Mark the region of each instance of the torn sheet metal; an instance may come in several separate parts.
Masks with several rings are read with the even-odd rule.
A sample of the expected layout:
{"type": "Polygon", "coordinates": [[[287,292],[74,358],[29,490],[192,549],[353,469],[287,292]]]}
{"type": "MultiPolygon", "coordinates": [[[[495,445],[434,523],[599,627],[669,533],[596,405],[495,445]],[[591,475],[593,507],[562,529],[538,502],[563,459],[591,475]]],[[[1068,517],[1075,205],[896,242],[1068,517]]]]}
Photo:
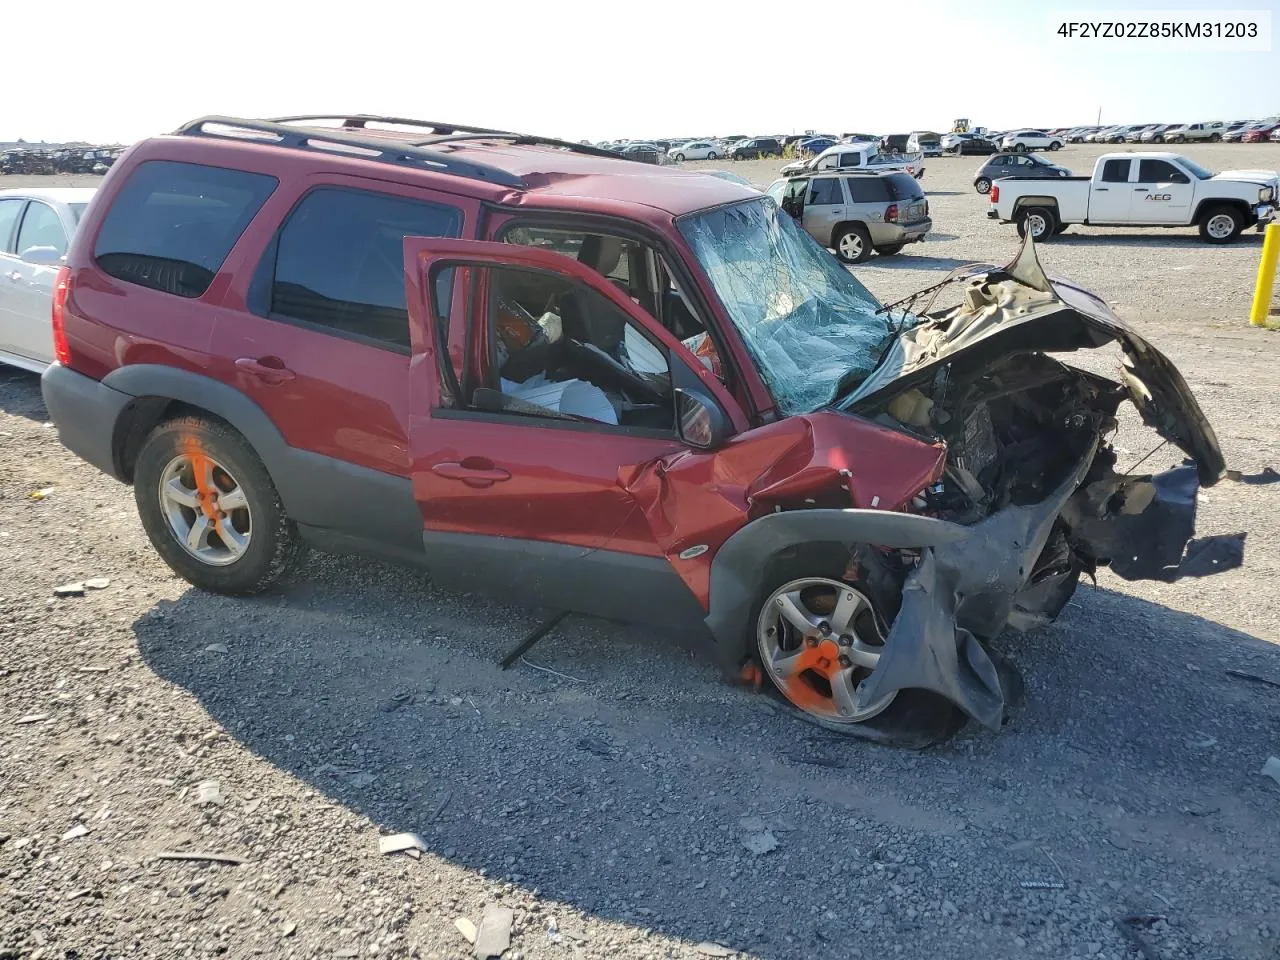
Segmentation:
{"type": "Polygon", "coordinates": [[[940,477],[946,454],[943,444],[926,442],[899,431],[830,410],[788,418],[741,435],[714,452],[686,451],[619,471],[619,482],[637,502],[658,544],[705,609],[708,605],[711,564],[720,546],[745,524],[782,508],[861,508],[901,511],[911,496],[940,477]]]}

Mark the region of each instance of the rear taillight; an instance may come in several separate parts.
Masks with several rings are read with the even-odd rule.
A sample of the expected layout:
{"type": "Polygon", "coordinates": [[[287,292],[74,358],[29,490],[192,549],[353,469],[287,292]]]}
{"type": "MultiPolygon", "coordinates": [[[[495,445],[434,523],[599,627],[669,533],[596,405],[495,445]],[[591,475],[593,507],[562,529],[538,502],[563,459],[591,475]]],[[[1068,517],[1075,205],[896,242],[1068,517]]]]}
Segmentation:
{"type": "Polygon", "coordinates": [[[896,222],[898,218],[898,204],[890,204],[886,210],[885,215],[885,222],[896,222]]]}
{"type": "Polygon", "coordinates": [[[52,305],[51,320],[54,354],[56,361],[60,364],[66,366],[70,364],[70,355],[65,328],[65,307],[70,288],[70,268],[62,265],[56,277],[52,305]]]}
{"type": "Polygon", "coordinates": [[[999,201],[999,189],[998,185],[992,185],[990,192],[990,203],[996,203],[999,201]]]}

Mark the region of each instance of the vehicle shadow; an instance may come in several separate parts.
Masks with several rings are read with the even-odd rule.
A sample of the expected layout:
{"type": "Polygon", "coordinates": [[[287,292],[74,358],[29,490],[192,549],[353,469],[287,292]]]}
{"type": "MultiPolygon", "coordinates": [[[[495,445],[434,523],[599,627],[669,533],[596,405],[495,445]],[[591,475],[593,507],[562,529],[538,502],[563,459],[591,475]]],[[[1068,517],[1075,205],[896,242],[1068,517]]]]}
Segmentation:
{"type": "Polygon", "coordinates": [[[0,365],[0,411],[38,422],[48,422],[49,416],[43,402],[40,386],[40,375],[14,367],[0,365]]]}
{"type": "MultiPolygon", "coordinates": [[[[141,656],[154,674],[188,691],[245,748],[389,832],[417,831],[433,854],[494,879],[508,879],[582,911],[692,941],[721,938],[770,958],[830,955],[833,918],[795,910],[779,925],[776,891],[785,889],[804,904],[842,871],[856,872],[858,836],[841,827],[854,815],[890,824],[912,811],[925,823],[973,803],[971,833],[993,844],[1002,827],[983,811],[993,782],[1083,784],[1103,802],[1137,773],[1149,794],[1201,798],[1236,787],[1235,763],[1267,755],[1276,691],[1221,675],[1224,665],[1280,678],[1280,648],[1246,634],[1124,594],[1084,587],[1058,625],[1005,643],[1029,680],[1030,700],[1002,734],[968,730],[952,743],[918,755],[832,737],[769,707],[770,699],[720,684],[706,658],[664,636],[601,621],[573,618],[528,655],[561,673],[496,667],[497,646],[513,643],[537,618],[465,596],[434,591],[413,573],[359,560],[317,557],[306,574],[270,596],[235,601],[194,591],[150,609],[133,626],[141,656]],[[742,847],[738,822],[746,813],[804,809],[778,854],[755,858],[742,847]],[[1170,740],[1216,734],[1224,748],[1184,765],[1169,763],[1170,740]],[[848,849],[850,864],[827,854],[816,870],[810,852],[848,849]],[[1045,772],[1025,768],[1035,755],[1055,758],[1045,772]],[[719,926],[732,906],[733,930],[719,926]],[[940,806],[919,812],[928,796],[940,806]]],[[[1079,832],[1079,810],[1031,804],[1019,813],[1025,835],[1048,837],[1079,832]]]]}

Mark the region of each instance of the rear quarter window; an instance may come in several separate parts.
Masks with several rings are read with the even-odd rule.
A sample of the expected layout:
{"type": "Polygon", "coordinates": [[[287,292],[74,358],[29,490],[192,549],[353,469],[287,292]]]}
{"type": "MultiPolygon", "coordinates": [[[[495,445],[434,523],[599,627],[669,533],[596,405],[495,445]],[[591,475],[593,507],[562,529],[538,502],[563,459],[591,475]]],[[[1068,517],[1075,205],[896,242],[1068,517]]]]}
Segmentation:
{"type": "Polygon", "coordinates": [[[868,203],[887,202],[890,197],[884,178],[878,177],[848,177],[847,184],[853,203],[868,203]]]}
{"type": "Polygon", "coordinates": [[[146,161],[139,165],[116,196],[104,220],[95,243],[94,259],[104,272],[123,281],[182,297],[197,298],[204,294],[233,247],[277,185],[276,178],[263,174],[171,161],[146,161]]]}
{"type": "Polygon", "coordinates": [[[923,190],[913,176],[906,174],[892,174],[883,178],[892,198],[899,201],[920,199],[925,195],[923,190]]]}

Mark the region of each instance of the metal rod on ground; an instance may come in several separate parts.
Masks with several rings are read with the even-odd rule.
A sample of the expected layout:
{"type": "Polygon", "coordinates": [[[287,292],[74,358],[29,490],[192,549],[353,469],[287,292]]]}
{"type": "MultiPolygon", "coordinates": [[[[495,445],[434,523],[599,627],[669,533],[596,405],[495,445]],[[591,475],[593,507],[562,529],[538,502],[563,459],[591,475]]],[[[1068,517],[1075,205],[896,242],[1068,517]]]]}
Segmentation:
{"type": "Polygon", "coordinates": [[[1268,321],[1273,291],[1275,287],[1278,263],[1280,265],[1280,222],[1273,222],[1267,227],[1259,266],[1250,316],[1250,323],[1255,326],[1280,327],[1280,318],[1273,322],[1268,321]]]}
{"type": "Polygon", "coordinates": [[[500,664],[502,669],[507,669],[559,624],[567,615],[569,611],[561,611],[548,618],[502,657],[500,664]]]}

